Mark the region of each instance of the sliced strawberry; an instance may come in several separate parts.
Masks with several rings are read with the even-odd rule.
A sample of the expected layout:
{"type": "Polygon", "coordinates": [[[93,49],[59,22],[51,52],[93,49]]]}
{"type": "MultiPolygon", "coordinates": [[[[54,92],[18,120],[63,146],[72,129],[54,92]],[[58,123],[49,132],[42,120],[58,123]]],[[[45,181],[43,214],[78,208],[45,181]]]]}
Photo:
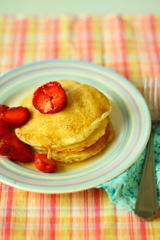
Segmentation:
{"type": "Polygon", "coordinates": [[[18,161],[23,163],[27,163],[35,161],[34,160],[34,156],[32,151],[30,147],[26,144],[19,140],[15,134],[14,133],[10,133],[6,135],[5,135],[3,139],[5,146],[6,144],[7,154],[7,158],[13,161],[18,161]]]}
{"type": "Polygon", "coordinates": [[[10,108],[8,106],[4,104],[0,104],[0,119],[3,119],[3,115],[6,110],[10,108]]]}
{"type": "Polygon", "coordinates": [[[9,148],[8,145],[5,140],[4,137],[0,139],[0,155],[2,156],[6,156],[6,158],[9,152],[9,148]]]}
{"type": "Polygon", "coordinates": [[[10,130],[7,124],[4,120],[0,118],[0,139],[4,137],[4,136],[10,132],[10,130]]]}
{"type": "Polygon", "coordinates": [[[36,90],[33,95],[33,99],[32,100],[34,107],[42,113],[55,113],[60,111],[65,107],[67,100],[67,96],[65,91],[61,85],[56,81],[52,81],[54,82],[48,82],[48,83],[43,85],[36,90]]]}
{"type": "Polygon", "coordinates": [[[46,173],[50,173],[54,171],[55,171],[56,167],[56,165],[57,165],[55,161],[47,158],[47,155],[43,154],[41,154],[35,153],[34,160],[35,165],[37,169],[41,171],[46,173]]]}
{"type": "Polygon", "coordinates": [[[20,106],[16,107],[14,107],[10,108],[4,112],[3,117],[3,118],[6,122],[11,128],[17,128],[22,126],[30,119],[31,115],[30,111],[27,108],[20,106]]]}

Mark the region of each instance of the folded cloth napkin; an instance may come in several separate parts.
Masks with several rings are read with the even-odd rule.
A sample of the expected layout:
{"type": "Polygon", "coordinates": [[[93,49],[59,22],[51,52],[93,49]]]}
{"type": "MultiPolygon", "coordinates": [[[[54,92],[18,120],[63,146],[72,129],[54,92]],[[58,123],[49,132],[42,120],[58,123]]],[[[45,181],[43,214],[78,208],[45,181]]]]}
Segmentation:
{"type": "MultiPolygon", "coordinates": [[[[107,193],[111,201],[115,204],[116,204],[129,211],[134,211],[138,192],[143,170],[145,159],[146,154],[147,146],[146,147],[135,163],[123,173],[113,179],[98,186],[98,188],[103,188],[107,193]]],[[[158,126],[155,130],[154,141],[154,145],[155,167],[156,175],[157,189],[157,194],[159,206],[160,206],[160,126],[158,126]]]]}

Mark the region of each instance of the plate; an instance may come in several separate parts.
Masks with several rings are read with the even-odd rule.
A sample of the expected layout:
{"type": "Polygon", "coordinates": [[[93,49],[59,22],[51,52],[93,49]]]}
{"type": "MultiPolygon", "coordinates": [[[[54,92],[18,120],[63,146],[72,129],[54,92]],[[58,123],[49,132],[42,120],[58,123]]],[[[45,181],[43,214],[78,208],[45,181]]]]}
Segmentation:
{"type": "Polygon", "coordinates": [[[139,92],[131,83],[121,76],[110,70],[100,66],[86,62],[65,60],[48,60],[34,63],[17,68],[7,73],[0,77],[0,102],[12,106],[20,105],[21,100],[26,96],[31,93],[39,86],[49,81],[64,79],[73,80],[92,85],[104,93],[110,99],[113,109],[110,116],[116,135],[114,141],[103,151],[95,157],[80,163],[68,164],[59,164],[56,173],[48,174],[36,170],[32,164],[19,165],[2,157],[0,159],[0,180],[9,185],[25,190],[44,193],[61,193],[74,192],[92,188],[119,175],[134,163],[145,148],[150,132],[150,125],[151,123],[149,111],[143,98],[139,92]]]}

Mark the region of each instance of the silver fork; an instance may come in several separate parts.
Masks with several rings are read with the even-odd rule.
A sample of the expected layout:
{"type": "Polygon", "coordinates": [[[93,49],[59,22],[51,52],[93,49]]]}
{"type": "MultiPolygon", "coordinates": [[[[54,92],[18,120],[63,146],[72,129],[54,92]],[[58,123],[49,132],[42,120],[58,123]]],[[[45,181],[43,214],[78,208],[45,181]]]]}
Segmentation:
{"type": "Polygon", "coordinates": [[[150,111],[151,117],[151,130],[150,137],[148,142],[148,146],[146,156],[144,168],[141,181],[137,199],[135,210],[135,214],[141,218],[145,220],[149,220],[152,219],[157,216],[158,212],[157,192],[156,191],[156,181],[154,163],[154,150],[153,146],[154,142],[154,132],[155,128],[159,123],[160,125],[160,109],[158,97],[158,89],[160,86],[160,82],[158,82],[157,76],[154,80],[150,79],[150,82],[148,78],[144,79],[144,97],[148,105],[150,111]]]}

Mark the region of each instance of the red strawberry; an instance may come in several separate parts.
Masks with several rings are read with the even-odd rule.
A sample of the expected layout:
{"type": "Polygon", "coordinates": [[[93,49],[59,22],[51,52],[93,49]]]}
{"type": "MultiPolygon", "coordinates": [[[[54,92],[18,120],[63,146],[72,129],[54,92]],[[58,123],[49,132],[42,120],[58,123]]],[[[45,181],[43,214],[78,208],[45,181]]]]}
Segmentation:
{"type": "Polygon", "coordinates": [[[8,109],[10,108],[8,106],[4,104],[0,104],[0,119],[4,118],[3,117],[4,112],[8,109]]]}
{"type": "Polygon", "coordinates": [[[9,150],[9,148],[4,139],[5,138],[1,138],[0,141],[0,155],[2,156],[6,156],[7,157],[9,150]]]}
{"type": "Polygon", "coordinates": [[[4,143],[3,143],[6,147],[7,154],[7,158],[13,161],[18,161],[23,163],[27,163],[35,161],[34,160],[34,156],[30,147],[26,144],[19,140],[15,134],[14,133],[10,133],[6,135],[5,135],[3,139],[4,143]]]}
{"type": "Polygon", "coordinates": [[[30,118],[31,116],[30,112],[27,108],[20,106],[16,107],[14,107],[10,108],[4,112],[3,117],[3,118],[6,122],[11,128],[16,128],[20,127],[26,123],[30,118]]]}
{"type": "Polygon", "coordinates": [[[4,120],[0,118],[0,139],[4,137],[4,136],[10,132],[10,130],[7,124],[4,120]]]}
{"type": "Polygon", "coordinates": [[[48,83],[43,85],[36,90],[33,95],[33,100],[32,100],[34,107],[42,113],[54,113],[58,112],[62,110],[66,104],[67,98],[65,90],[62,87],[57,81],[52,81],[54,82],[48,82],[48,83]]]}
{"type": "Polygon", "coordinates": [[[57,165],[55,161],[50,159],[48,159],[46,154],[41,154],[35,153],[34,160],[35,165],[37,168],[39,170],[46,173],[50,173],[54,171],[56,169],[56,165],[57,165]]]}

